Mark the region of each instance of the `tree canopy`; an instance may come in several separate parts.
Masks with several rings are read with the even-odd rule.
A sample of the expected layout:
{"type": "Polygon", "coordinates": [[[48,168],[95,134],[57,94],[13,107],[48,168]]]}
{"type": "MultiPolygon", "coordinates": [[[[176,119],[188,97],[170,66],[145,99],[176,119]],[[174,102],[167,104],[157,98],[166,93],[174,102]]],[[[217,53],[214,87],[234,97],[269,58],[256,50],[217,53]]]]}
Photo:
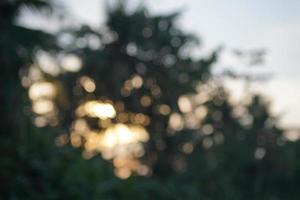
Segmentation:
{"type": "Polygon", "coordinates": [[[36,9],[51,9],[51,5],[45,1],[4,1],[0,6],[0,21],[2,29],[0,38],[1,90],[1,155],[1,197],[7,199],[203,199],[298,199],[299,172],[298,143],[287,140],[284,130],[278,127],[278,118],[271,114],[268,102],[261,95],[249,94],[243,103],[235,104],[230,101],[228,92],[221,80],[212,73],[212,69],[218,58],[219,50],[214,51],[207,57],[197,59],[190,57],[194,46],[200,45],[198,38],[182,30],[174,23],[179,13],[154,16],[149,14],[146,8],[140,7],[133,11],[128,11],[123,3],[108,9],[106,24],[98,29],[85,25],[78,28],[66,27],[54,35],[16,25],[15,20],[23,6],[36,9]]]}

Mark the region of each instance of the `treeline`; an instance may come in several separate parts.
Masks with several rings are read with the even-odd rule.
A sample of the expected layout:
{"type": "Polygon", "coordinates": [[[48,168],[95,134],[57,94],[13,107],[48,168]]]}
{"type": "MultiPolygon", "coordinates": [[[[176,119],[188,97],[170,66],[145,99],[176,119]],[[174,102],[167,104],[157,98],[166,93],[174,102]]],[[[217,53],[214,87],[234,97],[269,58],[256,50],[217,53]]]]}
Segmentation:
{"type": "Polygon", "coordinates": [[[56,34],[50,34],[40,30],[35,30],[18,25],[17,19],[23,9],[33,9],[50,16],[55,14],[55,9],[50,2],[41,0],[15,1],[4,0],[0,4],[0,24],[1,28],[0,43],[1,86],[0,93],[1,105],[0,180],[1,198],[6,199],[267,199],[298,199],[300,195],[298,188],[300,184],[300,157],[298,141],[289,141],[283,128],[278,127],[278,118],[271,115],[268,104],[261,95],[247,94],[248,99],[239,104],[232,104],[229,100],[229,95],[219,78],[217,80],[212,71],[212,67],[218,59],[219,51],[214,51],[207,58],[192,59],[190,56],[194,46],[200,45],[199,39],[176,26],[175,21],[179,14],[151,16],[144,7],[129,12],[123,3],[107,9],[107,22],[99,30],[85,25],[79,28],[65,27],[56,34]]]}

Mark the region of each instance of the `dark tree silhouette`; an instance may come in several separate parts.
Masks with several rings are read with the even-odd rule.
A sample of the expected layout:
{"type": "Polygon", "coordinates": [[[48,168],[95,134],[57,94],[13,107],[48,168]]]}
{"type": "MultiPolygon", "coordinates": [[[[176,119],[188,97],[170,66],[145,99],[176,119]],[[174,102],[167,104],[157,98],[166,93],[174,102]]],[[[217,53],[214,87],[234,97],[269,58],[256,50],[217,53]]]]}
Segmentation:
{"type": "Polygon", "coordinates": [[[24,6],[40,9],[51,9],[47,1],[35,1],[3,1],[0,5],[1,33],[0,37],[1,91],[1,156],[0,160],[1,172],[1,197],[7,199],[202,199],[299,199],[299,159],[298,142],[290,143],[284,135],[284,131],[277,126],[277,118],[271,115],[268,103],[259,95],[249,94],[249,100],[239,104],[230,103],[228,94],[221,81],[212,74],[212,67],[218,57],[218,51],[213,52],[207,58],[195,59],[190,58],[193,47],[200,44],[197,38],[180,30],[175,23],[178,13],[162,16],[151,16],[144,7],[130,12],[123,3],[108,10],[107,23],[98,30],[84,25],[78,29],[67,28],[54,35],[48,34],[16,25],[15,21],[24,6]],[[35,125],[30,122],[31,118],[35,125]]]}

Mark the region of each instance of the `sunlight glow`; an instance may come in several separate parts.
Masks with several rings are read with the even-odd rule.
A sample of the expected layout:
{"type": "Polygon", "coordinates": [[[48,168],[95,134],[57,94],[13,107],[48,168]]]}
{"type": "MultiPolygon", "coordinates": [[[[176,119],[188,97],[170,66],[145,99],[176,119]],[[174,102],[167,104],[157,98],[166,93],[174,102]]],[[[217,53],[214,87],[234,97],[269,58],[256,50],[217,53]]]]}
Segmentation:
{"type": "Polygon", "coordinates": [[[185,154],[189,154],[193,152],[194,148],[193,144],[189,142],[185,143],[182,145],[182,150],[185,154]]]}
{"type": "Polygon", "coordinates": [[[59,65],[58,65],[55,57],[49,53],[48,53],[44,51],[38,51],[37,54],[37,61],[38,65],[42,71],[48,74],[55,76],[59,74],[60,73],[60,69],[59,65]]]}
{"type": "Polygon", "coordinates": [[[114,108],[110,103],[106,103],[99,101],[98,101],[92,100],[94,101],[89,101],[80,106],[79,107],[76,111],[77,116],[81,117],[82,116],[96,117],[102,119],[113,118],[116,116],[116,112],[114,108]]]}
{"type": "Polygon", "coordinates": [[[151,105],[152,101],[150,97],[145,95],[146,96],[142,96],[140,100],[141,105],[144,107],[149,107],[151,105]]]}
{"type": "Polygon", "coordinates": [[[52,111],[54,108],[55,107],[53,101],[44,99],[41,99],[33,102],[33,108],[32,106],[33,111],[37,114],[41,114],[40,115],[46,114],[52,111]]]}
{"type": "Polygon", "coordinates": [[[148,140],[148,134],[145,130],[145,129],[140,126],[127,125],[119,123],[107,129],[104,133],[104,141],[106,141],[102,144],[107,147],[112,147],[118,144],[122,145],[132,143],[138,141],[144,142],[148,140]]]}
{"type": "Polygon", "coordinates": [[[173,129],[171,130],[179,131],[183,129],[184,127],[184,122],[183,118],[180,114],[176,113],[172,113],[169,119],[169,128],[173,129]]]}
{"type": "Polygon", "coordinates": [[[191,112],[192,108],[192,105],[190,99],[186,96],[181,96],[180,98],[179,96],[178,103],[178,104],[180,111],[184,113],[191,112]]]}
{"type": "Polygon", "coordinates": [[[162,105],[160,105],[158,109],[158,110],[161,115],[169,115],[171,111],[171,109],[168,105],[164,104],[162,105]]]}
{"type": "Polygon", "coordinates": [[[89,77],[86,76],[82,76],[79,81],[81,85],[85,90],[86,92],[91,93],[95,91],[96,87],[94,80],[89,77]]]}
{"type": "Polygon", "coordinates": [[[72,54],[70,54],[65,56],[61,59],[61,63],[60,63],[63,69],[69,72],[78,72],[82,67],[82,63],[81,59],[77,56],[72,54]]]}
{"type": "Polygon", "coordinates": [[[139,88],[143,85],[143,79],[140,77],[142,76],[136,75],[135,74],[131,80],[132,85],[133,87],[138,89],[139,88]]]}
{"type": "Polygon", "coordinates": [[[149,135],[144,126],[149,125],[150,119],[148,116],[142,113],[130,113],[124,112],[124,103],[119,101],[113,103],[110,101],[104,101],[91,100],[82,104],[76,109],[75,113],[78,118],[72,124],[70,140],[73,147],[85,147],[82,155],[85,159],[89,159],[97,154],[101,154],[104,159],[108,160],[112,160],[115,168],[115,174],[120,178],[125,179],[129,177],[133,172],[141,175],[146,175],[150,173],[149,167],[145,166],[137,159],[145,154],[143,144],[149,140],[149,135]],[[98,118],[98,129],[90,128],[95,126],[90,126],[89,121],[86,117],[98,118]]]}
{"type": "Polygon", "coordinates": [[[290,131],[286,131],[284,134],[285,138],[290,141],[293,142],[294,142],[300,139],[300,131],[298,130],[288,130],[290,131]]]}
{"type": "Polygon", "coordinates": [[[53,84],[49,82],[37,82],[30,86],[29,91],[29,96],[31,100],[36,100],[40,98],[53,98],[56,94],[56,92],[55,88],[53,84]]]}
{"type": "Polygon", "coordinates": [[[140,157],[144,155],[144,151],[142,143],[149,140],[149,135],[145,128],[139,125],[129,125],[120,123],[114,124],[107,128],[101,131],[91,131],[88,126],[85,120],[79,119],[74,123],[73,127],[73,131],[70,138],[71,144],[75,147],[79,147],[83,145],[85,149],[83,156],[87,159],[98,153],[101,153],[102,157],[108,160],[112,160],[115,167],[115,174],[119,177],[124,179],[129,177],[133,171],[142,175],[146,175],[150,170],[140,163],[136,158],[140,157]]]}

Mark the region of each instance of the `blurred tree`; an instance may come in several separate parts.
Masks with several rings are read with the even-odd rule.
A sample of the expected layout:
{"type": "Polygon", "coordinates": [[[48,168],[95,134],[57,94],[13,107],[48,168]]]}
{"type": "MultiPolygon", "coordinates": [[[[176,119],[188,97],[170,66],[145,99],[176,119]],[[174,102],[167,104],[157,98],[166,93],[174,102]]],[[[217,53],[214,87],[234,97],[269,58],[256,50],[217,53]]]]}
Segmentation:
{"type": "MultiPolygon", "coordinates": [[[[278,189],[290,191],[294,186],[290,181],[296,169],[286,148],[285,139],[282,130],[276,126],[277,120],[271,115],[267,105],[260,96],[253,96],[250,104],[242,105],[233,105],[229,102],[227,93],[220,83],[212,77],[211,69],[217,58],[217,51],[205,59],[196,60],[189,57],[194,45],[200,44],[196,38],[183,32],[176,27],[175,20],[178,14],[163,16],[150,16],[144,8],[139,9],[133,12],[126,11],[124,4],[109,11],[106,26],[99,32],[84,26],[79,31],[67,30],[61,33],[73,35],[68,44],[64,44],[65,53],[73,53],[82,59],[82,70],[76,73],[62,73],[59,78],[67,94],[66,98],[70,106],[63,111],[62,126],[67,130],[78,117],[74,112],[77,106],[86,101],[100,99],[104,101],[108,100],[116,107],[117,115],[124,113],[141,113],[149,117],[151,122],[145,125],[150,135],[150,139],[145,147],[146,153],[141,160],[152,167],[152,180],[159,179],[162,183],[171,184],[169,189],[174,190],[174,195],[167,198],[178,198],[179,192],[173,184],[188,185],[187,191],[194,195],[191,199],[201,196],[214,199],[270,199],[287,197],[278,189]],[[89,91],[78,80],[83,77],[89,77],[95,84],[95,90],[89,91]],[[134,80],[137,76],[141,82],[136,88],[134,80]],[[122,102],[121,109],[116,102],[122,102]],[[282,186],[281,182],[286,182],[286,187],[282,186]]],[[[94,120],[85,117],[89,128],[99,131],[108,127],[95,124],[94,120]]],[[[131,119],[117,118],[111,123],[136,123],[131,119]]],[[[295,198],[292,194],[289,198],[295,198]]]]}
{"type": "Polygon", "coordinates": [[[199,45],[199,41],[193,36],[185,33],[177,27],[175,21],[179,13],[163,16],[151,16],[144,7],[130,12],[123,3],[108,11],[107,23],[99,31],[84,25],[81,29],[67,28],[56,35],[51,35],[16,25],[15,20],[23,6],[42,8],[50,8],[46,1],[31,1],[5,1],[0,4],[1,27],[0,46],[0,64],[4,67],[1,76],[1,143],[1,197],[7,199],[202,199],[297,199],[300,195],[297,190],[299,179],[298,143],[289,143],[283,135],[284,131],[277,127],[277,119],[271,115],[268,105],[261,96],[250,95],[248,103],[238,104],[230,103],[227,91],[211,72],[213,65],[217,58],[218,52],[213,52],[208,58],[192,59],[190,55],[194,46],[199,45]],[[28,95],[31,100],[34,114],[23,109],[28,103],[28,98],[21,84],[28,89],[28,95]],[[29,118],[33,119],[35,125],[42,128],[36,128],[29,122],[29,118]],[[112,160],[113,168],[102,159],[112,160]],[[143,176],[130,176],[132,172],[143,176]],[[70,148],[70,144],[80,149],[70,148]],[[113,173],[124,179],[116,178],[113,173]],[[102,157],[94,155],[101,153],[102,157]]]}
{"type": "MultiPolygon", "coordinates": [[[[216,52],[207,58],[194,61],[188,56],[193,46],[199,44],[196,38],[183,32],[176,27],[174,21],[178,14],[154,17],[148,15],[146,10],[142,8],[132,13],[127,12],[123,4],[110,11],[105,29],[97,32],[87,27],[83,27],[77,31],[66,31],[61,33],[62,41],[69,33],[69,44],[64,43],[65,54],[74,54],[82,59],[82,70],[75,73],[63,73],[57,78],[63,84],[65,101],[69,107],[57,105],[63,113],[59,121],[66,131],[79,118],[75,113],[77,107],[84,101],[101,99],[103,101],[108,100],[114,102],[117,112],[116,123],[134,124],[138,120],[134,119],[123,120],[120,115],[125,114],[136,113],[149,118],[151,122],[146,124],[150,136],[144,161],[149,164],[154,166],[154,173],[162,177],[172,173],[173,167],[173,156],[175,159],[178,146],[177,141],[172,140],[174,133],[185,127],[178,127],[175,131],[170,125],[170,116],[177,117],[180,122],[172,122],[174,127],[183,122],[182,112],[178,106],[178,99],[184,95],[196,94],[196,87],[200,84],[204,83],[211,77],[211,67],[216,58],[216,52]],[[82,84],[83,77],[93,80],[95,88],[92,92],[82,84]],[[117,108],[120,103],[122,108],[117,108]]],[[[89,128],[98,131],[106,127],[95,125],[95,120],[84,118],[89,124],[89,128]]],[[[189,100],[187,99],[183,104],[189,104],[189,100]]],[[[185,107],[190,105],[181,105],[185,107]]]]}
{"type": "Polygon", "coordinates": [[[0,74],[0,82],[1,124],[0,131],[2,136],[0,148],[1,156],[1,189],[4,185],[8,186],[12,180],[18,163],[13,156],[17,155],[19,150],[18,145],[24,140],[28,122],[26,120],[23,113],[24,107],[26,100],[25,95],[25,91],[21,85],[19,77],[20,69],[32,61],[32,54],[36,46],[46,47],[48,48],[55,44],[49,35],[42,32],[33,30],[17,25],[16,22],[18,16],[22,9],[29,7],[39,9],[49,9],[50,7],[46,1],[7,1],[5,0],[0,2],[0,25],[1,29],[0,42],[0,64],[2,70],[0,74]]]}

